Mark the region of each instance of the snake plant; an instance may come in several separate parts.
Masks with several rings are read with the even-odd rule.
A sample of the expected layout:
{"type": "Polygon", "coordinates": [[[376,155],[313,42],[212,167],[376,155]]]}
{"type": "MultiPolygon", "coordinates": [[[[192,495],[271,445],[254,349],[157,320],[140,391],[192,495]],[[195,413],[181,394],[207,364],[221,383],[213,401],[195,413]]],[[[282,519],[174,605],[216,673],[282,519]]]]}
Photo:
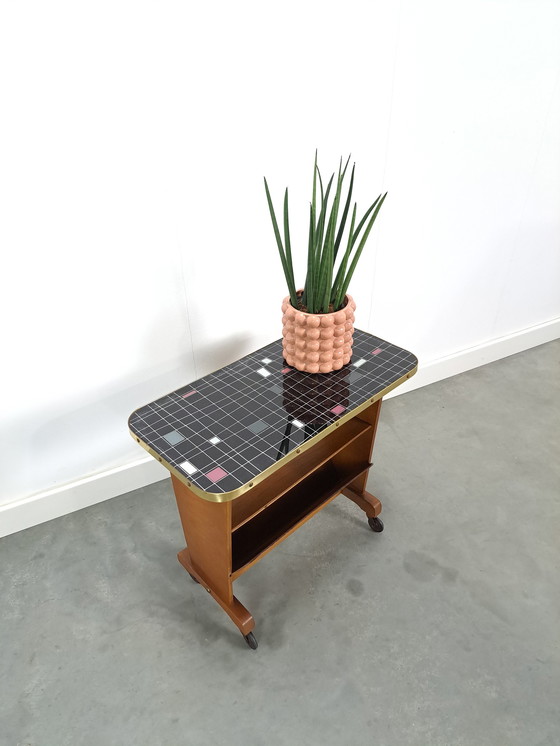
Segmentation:
{"type": "Polygon", "coordinates": [[[339,213],[342,202],[343,185],[350,157],[343,168],[341,158],[337,176],[334,197],[329,211],[329,199],[335,176],[333,172],[325,190],[315,153],[312,199],[310,206],[307,266],[307,273],[303,293],[298,295],[294,278],[289,225],[288,189],[284,190],[283,223],[284,241],[281,236],[266,178],[264,180],[266,195],[276,240],[288,288],[292,306],[309,313],[326,313],[336,311],[343,307],[349,284],[380,209],[387,195],[379,195],[356,226],[357,202],[353,206],[349,230],[346,240],[346,247],[335,274],[335,266],[341,245],[351,203],[354,181],[355,163],[352,168],[348,190],[340,218],[339,213]],[[317,179],[320,193],[318,201],[317,179]]]}

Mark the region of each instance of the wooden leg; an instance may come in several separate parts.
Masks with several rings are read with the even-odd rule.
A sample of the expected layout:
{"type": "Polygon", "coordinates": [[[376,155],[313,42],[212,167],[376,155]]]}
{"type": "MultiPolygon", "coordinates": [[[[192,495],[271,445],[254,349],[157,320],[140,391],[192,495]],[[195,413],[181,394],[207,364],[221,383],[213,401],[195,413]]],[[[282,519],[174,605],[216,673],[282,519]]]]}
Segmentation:
{"type": "Polygon", "coordinates": [[[178,560],[191,576],[195,578],[201,586],[205,588],[230,617],[241,633],[245,636],[249,634],[255,627],[255,623],[251,614],[239,601],[233,594],[230,601],[225,600],[211,587],[208,584],[192,565],[188,548],[186,548],[177,554],[178,560]]]}
{"type": "MultiPolygon", "coordinates": [[[[377,518],[382,510],[382,504],[378,499],[365,490],[369,471],[368,470],[342,490],[342,493],[360,507],[366,514],[369,519],[377,518]]],[[[381,409],[382,399],[374,403],[358,416],[358,418],[372,425],[371,437],[368,443],[364,443],[362,447],[364,450],[363,457],[368,459],[371,464],[375,438],[381,409]]]]}
{"type": "Polygon", "coordinates": [[[369,518],[378,517],[382,510],[382,504],[378,499],[365,490],[362,494],[360,494],[350,487],[347,487],[342,490],[342,494],[349,498],[363,510],[369,518]]]}
{"type": "MultiPolygon", "coordinates": [[[[360,446],[363,448],[363,454],[364,459],[371,463],[377,428],[382,404],[382,400],[378,400],[358,415],[358,419],[368,423],[372,426],[371,435],[369,439],[360,446]]],[[[360,495],[365,493],[366,485],[369,472],[365,471],[362,475],[352,482],[349,486],[351,490],[360,495]]]]}
{"type": "Polygon", "coordinates": [[[172,475],[172,481],[187,545],[178,555],[179,562],[212,596],[230,617],[244,636],[248,635],[256,624],[252,616],[233,594],[231,575],[231,503],[212,503],[199,498],[184,484],[172,475]]]}

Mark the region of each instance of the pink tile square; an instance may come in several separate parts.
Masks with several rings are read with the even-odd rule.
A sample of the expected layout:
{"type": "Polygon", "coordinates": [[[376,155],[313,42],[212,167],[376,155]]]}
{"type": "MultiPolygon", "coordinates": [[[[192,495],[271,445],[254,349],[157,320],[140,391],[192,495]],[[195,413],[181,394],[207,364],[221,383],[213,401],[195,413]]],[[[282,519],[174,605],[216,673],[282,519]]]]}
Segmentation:
{"type": "Polygon", "coordinates": [[[186,398],[196,393],[196,390],[192,390],[182,395],[182,398],[186,398]]]}
{"type": "Polygon", "coordinates": [[[290,372],[291,368],[287,367],[286,367],[281,370],[282,374],[286,374],[286,373],[290,372]]]}
{"type": "Polygon", "coordinates": [[[330,411],[336,415],[339,415],[347,409],[345,407],[341,405],[338,405],[333,408],[330,411]]]}
{"type": "Polygon", "coordinates": [[[227,472],[220,467],[216,467],[205,475],[211,482],[215,483],[227,476],[227,472]]]}
{"type": "Polygon", "coordinates": [[[381,348],[377,348],[373,350],[371,354],[376,355],[382,352],[381,348]]]}

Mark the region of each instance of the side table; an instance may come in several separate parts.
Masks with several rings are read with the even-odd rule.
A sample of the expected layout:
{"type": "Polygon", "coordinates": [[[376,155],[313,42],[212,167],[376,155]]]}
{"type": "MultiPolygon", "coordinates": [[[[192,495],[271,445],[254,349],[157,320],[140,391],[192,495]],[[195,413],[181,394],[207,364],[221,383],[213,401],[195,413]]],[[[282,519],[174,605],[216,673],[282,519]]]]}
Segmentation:
{"type": "Polygon", "coordinates": [[[355,330],[352,362],[333,374],[304,374],[284,364],[280,340],[136,410],[129,418],[129,429],[135,440],[170,471],[187,547],[178,553],[179,561],[195,581],[201,584],[230,616],[251,648],[257,648],[252,615],[233,594],[233,581],[341,493],[364,511],[374,532],[382,531],[381,502],[365,490],[383,396],[417,372],[417,359],[410,352],[360,330],[355,330]]]}

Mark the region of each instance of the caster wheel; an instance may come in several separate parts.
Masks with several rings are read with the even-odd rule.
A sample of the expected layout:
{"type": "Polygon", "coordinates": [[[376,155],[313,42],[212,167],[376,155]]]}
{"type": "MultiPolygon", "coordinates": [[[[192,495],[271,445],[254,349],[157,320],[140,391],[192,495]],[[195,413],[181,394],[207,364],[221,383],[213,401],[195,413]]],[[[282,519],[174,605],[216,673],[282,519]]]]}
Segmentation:
{"type": "Polygon", "coordinates": [[[191,578],[195,583],[199,584],[199,582],[190,572],[189,574],[191,578]]]}
{"type": "Polygon", "coordinates": [[[253,633],[251,631],[249,634],[244,636],[244,638],[247,644],[251,649],[256,650],[258,647],[258,643],[253,633]]]}
{"type": "Polygon", "coordinates": [[[384,529],[384,525],[382,521],[379,517],[368,517],[368,523],[372,531],[377,532],[382,532],[384,529]]]}

